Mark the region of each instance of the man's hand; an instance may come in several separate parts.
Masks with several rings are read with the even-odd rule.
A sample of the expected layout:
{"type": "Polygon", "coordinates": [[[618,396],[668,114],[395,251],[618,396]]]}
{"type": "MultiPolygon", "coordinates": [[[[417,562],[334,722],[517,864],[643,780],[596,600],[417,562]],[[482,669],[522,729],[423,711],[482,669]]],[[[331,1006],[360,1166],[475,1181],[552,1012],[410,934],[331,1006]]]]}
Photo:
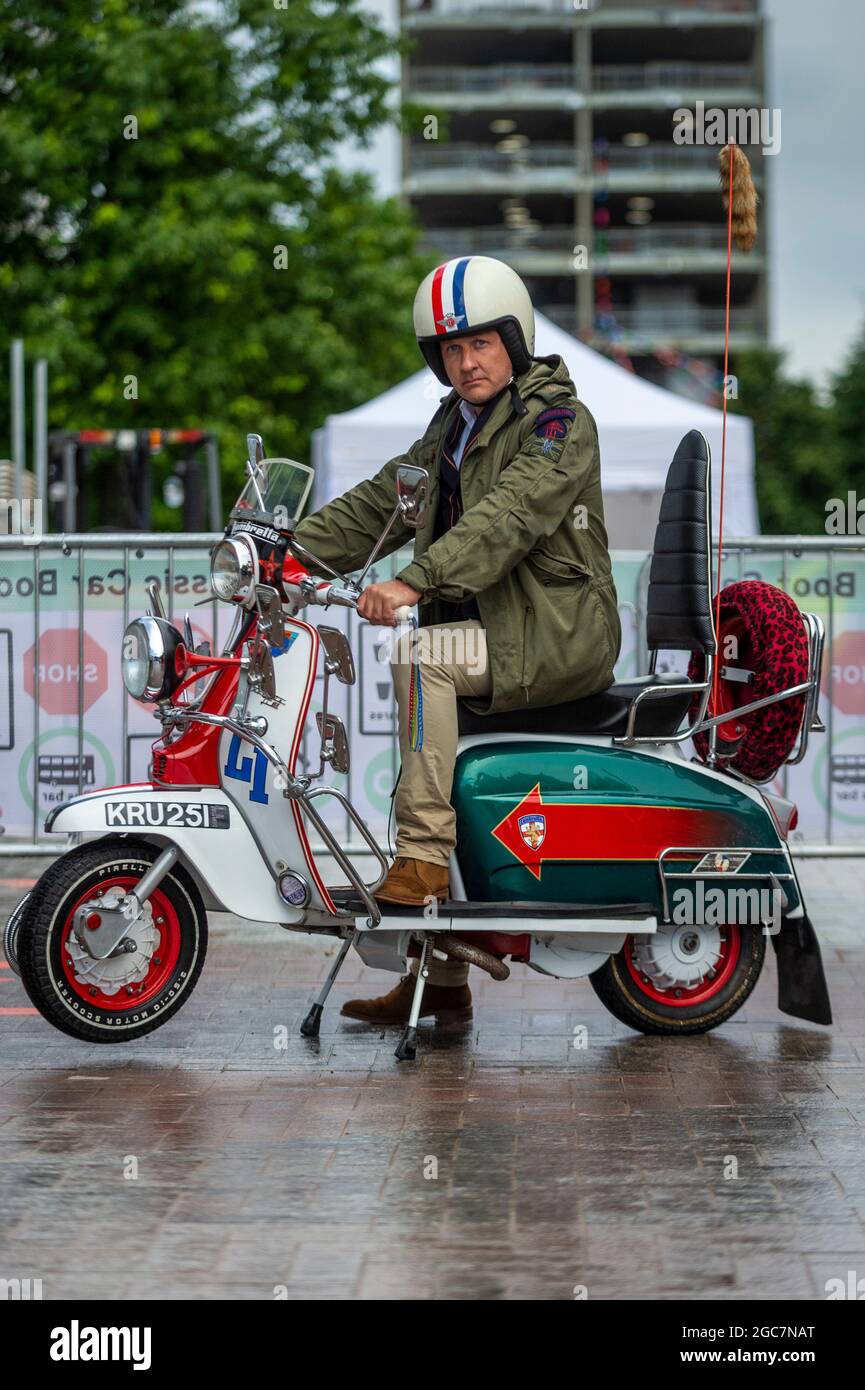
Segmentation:
{"type": "Polygon", "coordinates": [[[395,610],[404,605],[414,606],[421,597],[421,593],[397,579],[388,582],[368,585],[363,591],[357,605],[357,612],[370,623],[380,625],[396,626],[395,610]]]}

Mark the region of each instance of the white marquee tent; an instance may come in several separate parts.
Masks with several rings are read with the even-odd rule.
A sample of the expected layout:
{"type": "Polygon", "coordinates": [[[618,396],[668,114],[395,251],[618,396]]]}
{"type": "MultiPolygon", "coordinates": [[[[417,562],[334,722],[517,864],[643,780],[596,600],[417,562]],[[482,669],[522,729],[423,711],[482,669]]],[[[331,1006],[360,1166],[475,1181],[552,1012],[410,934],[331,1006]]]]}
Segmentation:
{"type": "MultiPolygon", "coordinates": [[[[535,355],[559,354],[565,361],[580,398],[595,417],[599,430],[605,510],[611,548],[650,549],[666,472],[679,440],[691,428],[702,430],[710,444],[713,462],[714,529],[717,534],[718,490],[720,475],[722,412],[678,395],[637,377],[566,333],[537,313],[535,355]]],[[[315,508],[375,473],[387,460],[401,453],[422,434],[446,390],[428,369],[424,369],[360,407],[328,418],[313,440],[313,459],[316,469],[315,508]]],[[[752,421],[741,415],[728,414],[724,530],[728,537],[752,536],[759,532],[754,476],[752,421]]]]}

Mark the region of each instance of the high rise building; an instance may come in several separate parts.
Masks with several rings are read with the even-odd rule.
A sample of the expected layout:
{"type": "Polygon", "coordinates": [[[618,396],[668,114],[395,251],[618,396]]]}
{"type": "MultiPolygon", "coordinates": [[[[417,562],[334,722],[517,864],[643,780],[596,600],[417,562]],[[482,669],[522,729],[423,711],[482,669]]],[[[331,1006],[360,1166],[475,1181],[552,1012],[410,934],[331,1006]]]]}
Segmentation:
{"type": "MultiPolygon", "coordinates": [[[[667,385],[677,365],[706,361],[719,369],[723,354],[726,224],[718,188],[718,145],[697,142],[708,130],[699,112],[765,110],[764,21],[756,0],[493,0],[402,0],[402,29],[415,46],[403,62],[402,95],[430,114],[403,141],[401,187],[424,227],[426,244],[443,257],[475,252],[502,257],[525,278],[538,309],[594,346],[628,360],[643,374],[667,385]],[[683,112],[696,113],[689,134],[683,112]]],[[[733,283],[732,349],[755,346],[767,340],[766,171],[772,158],[744,139],[761,201],[761,235],[752,254],[738,257],[733,283]]],[[[700,394],[699,372],[694,372],[693,394],[700,394]]]]}

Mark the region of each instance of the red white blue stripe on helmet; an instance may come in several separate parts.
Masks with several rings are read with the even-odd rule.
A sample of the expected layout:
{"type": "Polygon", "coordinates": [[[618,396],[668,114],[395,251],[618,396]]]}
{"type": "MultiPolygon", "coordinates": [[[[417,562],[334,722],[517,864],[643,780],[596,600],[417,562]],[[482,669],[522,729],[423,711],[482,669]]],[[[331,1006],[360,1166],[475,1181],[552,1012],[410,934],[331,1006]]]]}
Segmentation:
{"type": "Polygon", "coordinates": [[[452,260],[438,267],[434,272],[431,290],[433,316],[436,334],[464,331],[471,326],[468,322],[464,297],[464,282],[466,270],[470,258],[466,257],[452,260]]]}

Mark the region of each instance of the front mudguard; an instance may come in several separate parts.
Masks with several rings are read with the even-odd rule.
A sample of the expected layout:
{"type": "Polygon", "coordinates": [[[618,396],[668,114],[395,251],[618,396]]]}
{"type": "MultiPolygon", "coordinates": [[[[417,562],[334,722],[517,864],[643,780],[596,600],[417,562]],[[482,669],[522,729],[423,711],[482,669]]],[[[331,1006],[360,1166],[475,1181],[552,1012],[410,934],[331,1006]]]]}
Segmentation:
{"type": "Polygon", "coordinates": [[[808,915],[803,911],[802,915],[794,918],[783,918],[780,930],[771,936],[776,956],[778,980],[778,1007],[780,1011],[798,1019],[829,1026],[833,1022],[827,984],[817,935],[808,915]]]}
{"type": "Polygon", "coordinates": [[[304,924],[306,910],[289,906],[280,898],[274,876],[247,822],[221,788],[157,788],[144,784],[130,787],[108,788],[74,797],[51,810],[44,829],[59,834],[77,833],[100,838],[116,833],[144,839],[162,848],[171,843],[177,846],[184,865],[192,875],[205,901],[247,920],[278,923],[287,926],[304,924]],[[215,807],[219,815],[204,815],[198,825],[174,824],[171,820],[118,818],[113,812],[125,805],[195,803],[215,807]]]}

